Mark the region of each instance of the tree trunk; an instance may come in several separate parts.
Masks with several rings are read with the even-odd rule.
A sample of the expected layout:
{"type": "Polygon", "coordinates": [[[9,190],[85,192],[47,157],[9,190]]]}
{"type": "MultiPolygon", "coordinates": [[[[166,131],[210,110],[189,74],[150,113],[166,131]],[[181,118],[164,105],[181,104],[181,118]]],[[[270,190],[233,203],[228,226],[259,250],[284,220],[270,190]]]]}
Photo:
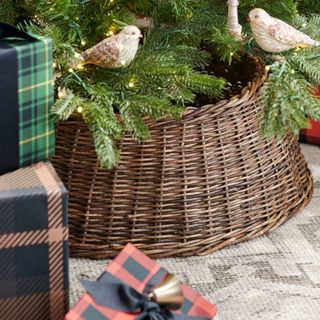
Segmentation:
{"type": "Polygon", "coordinates": [[[237,0],[229,0],[227,1],[228,5],[228,27],[232,35],[238,38],[241,38],[242,27],[239,23],[238,16],[238,11],[239,1],[237,0]]]}

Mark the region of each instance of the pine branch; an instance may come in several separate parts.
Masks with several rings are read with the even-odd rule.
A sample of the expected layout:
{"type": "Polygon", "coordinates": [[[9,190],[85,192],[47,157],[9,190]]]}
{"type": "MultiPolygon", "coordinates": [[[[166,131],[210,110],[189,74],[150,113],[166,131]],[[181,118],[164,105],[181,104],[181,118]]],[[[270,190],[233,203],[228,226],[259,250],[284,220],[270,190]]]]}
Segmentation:
{"type": "Polygon", "coordinates": [[[154,120],[156,120],[165,117],[172,117],[178,119],[181,117],[184,108],[178,105],[172,105],[171,101],[165,98],[161,98],[156,96],[150,95],[139,95],[133,94],[128,96],[128,100],[131,106],[131,108],[135,110],[135,112],[140,113],[142,117],[146,116],[154,120]]]}
{"type": "Polygon", "coordinates": [[[58,119],[62,121],[67,120],[73,112],[75,112],[77,108],[82,106],[84,103],[84,101],[78,97],[74,95],[72,91],[70,90],[66,90],[65,95],[56,101],[54,106],[52,110],[55,115],[57,115],[58,119]]]}
{"type": "Polygon", "coordinates": [[[307,16],[296,15],[293,20],[293,26],[298,29],[307,34],[312,38],[320,40],[320,31],[319,33],[320,27],[320,11],[318,15],[313,14],[310,18],[306,17],[307,16]]]}
{"type": "Polygon", "coordinates": [[[197,93],[211,96],[221,98],[223,95],[223,91],[225,87],[226,82],[224,79],[202,74],[196,72],[192,72],[190,78],[182,78],[180,79],[186,86],[190,90],[195,93],[197,93]]]}
{"type": "Polygon", "coordinates": [[[240,59],[241,53],[244,53],[244,48],[243,43],[236,38],[231,35],[225,27],[221,28],[213,27],[209,31],[209,37],[207,38],[207,42],[215,51],[220,57],[222,61],[226,62],[230,64],[235,59],[240,59]]]}
{"type": "Polygon", "coordinates": [[[119,153],[115,144],[115,142],[119,136],[119,132],[122,132],[121,124],[116,121],[115,117],[108,112],[98,104],[95,102],[87,102],[82,112],[83,118],[85,122],[88,126],[92,133],[96,152],[102,167],[110,168],[109,169],[113,168],[119,159],[119,153]]]}
{"type": "Polygon", "coordinates": [[[149,138],[150,134],[148,127],[141,116],[139,111],[136,110],[136,105],[129,102],[130,101],[125,101],[120,105],[119,109],[122,119],[127,131],[133,135],[137,140],[145,140],[149,138]]]}
{"type": "Polygon", "coordinates": [[[314,83],[320,84],[320,50],[309,50],[304,52],[310,54],[294,55],[292,56],[289,61],[304,75],[309,82],[314,83]]]}
{"type": "Polygon", "coordinates": [[[207,66],[210,62],[211,58],[211,56],[209,52],[203,50],[199,50],[198,48],[187,46],[175,46],[177,47],[170,48],[175,54],[176,58],[176,62],[180,64],[185,64],[190,65],[197,69],[200,68],[207,66]]]}
{"type": "Polygon", "coordinates": [[[288,61],[283,64],[275,63],[272,67],[267,81],[262,90],[259,104],[262,110],[261,121],[262,119],[262,131],[264,135],[270,138],[275,136],[279,138],[284,136],[289,131],[298,134],[300,129],[308,126],[308,117],[310,116],[315,119],[320,119],[320,99],[313,96],[309,89],[310,85],[302,75],[298,73],[288,61]]]}
{"type": "Polygon", "coordinates": [[[300,11],[307,14],[314,14],[315,12],[319,14],[320,14],[320,2],[317,0],[300,0],[298,1],[299,9],[300,11]]]}
{"type": "Polygon", "coordinates": [[[16,22],[16,18],[17,18],[15,5],[14,0],[3,0],[1,1],[0,12],[0,21],[6,23],[10,24],[14,24],[16,22]]]}

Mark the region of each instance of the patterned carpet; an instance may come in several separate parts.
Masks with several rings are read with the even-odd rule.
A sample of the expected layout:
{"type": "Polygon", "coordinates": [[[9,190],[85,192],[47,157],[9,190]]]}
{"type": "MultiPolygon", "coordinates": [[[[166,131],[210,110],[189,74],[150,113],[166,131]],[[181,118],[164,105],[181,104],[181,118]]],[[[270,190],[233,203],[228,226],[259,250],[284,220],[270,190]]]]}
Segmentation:
{"type": "MultiPolygon", "coordinates": [[[[302,145],[302,148],[313,174],[315,182],[315,193],[312,201],[306,209],[277,230],[260,238],[233,246],[204,257],[158,259],[162,266],[178,276],[219,308],[217,320],[320,320],[320,147],[302,145]]],[[[96,278],[103,270],[108,261],[92,261],[84,259],[71,259],[71,305],[76,301],[83,291],[78,283],[77,276],[85,275],[92,279],[96,278]]]]}

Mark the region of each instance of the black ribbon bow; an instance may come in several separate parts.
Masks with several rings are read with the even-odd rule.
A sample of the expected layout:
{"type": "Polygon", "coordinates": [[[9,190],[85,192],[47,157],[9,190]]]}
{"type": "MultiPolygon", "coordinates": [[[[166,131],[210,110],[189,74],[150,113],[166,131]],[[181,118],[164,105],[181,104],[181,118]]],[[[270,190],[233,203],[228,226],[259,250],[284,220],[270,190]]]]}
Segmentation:
{"type": "Polygon", "coordinates": [[[142,294],[126,284],[110,273],[106,272],[96,281],[91,281],[83,279],[79,279],[85,289],[92,297],[97,304],[106,307],[129,313],[138,313],[136,320],[209,320],[209,318],[177,314],[172,312],[169,308],[161,306],[157,303],[148,299],[147,292],[150,287],[152,282],[147,286],[145,292],[142,294]]]}

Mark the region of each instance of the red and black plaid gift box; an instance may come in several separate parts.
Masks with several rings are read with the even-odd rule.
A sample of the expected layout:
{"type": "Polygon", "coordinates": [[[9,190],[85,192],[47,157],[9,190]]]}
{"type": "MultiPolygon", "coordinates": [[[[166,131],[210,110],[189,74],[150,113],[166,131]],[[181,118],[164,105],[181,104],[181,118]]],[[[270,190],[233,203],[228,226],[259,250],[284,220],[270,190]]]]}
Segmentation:
{"type": "Polygon", "coordinates": [[[68,309],[68,253],[67,204],[67,192],[50,163],[41,162],[35,165],[0,176],[0,309],[0,319],[15,320],[62,320],[68,309]]]}
{"type": "MultiPolygon", "coordinates": [[[[146,256],[131,244],[128,244],[106,269],[107,272],[119,279],[140,293],[142,293],[152,279],[157,278],[162,279],[167,273],[160,265],[146,256]]],[[[70,311],[65,318],[67,320],[135,320],[139,315],[135,313],[127,313],[114,309],[98,305],[87,292],[70,311]]],[[[183,284],[182,287],[184,298],[183,304],[180,310],[174,312],[178,314],[192,316],[207,319],[213,319],[217,311],[216,307],[210,303],[187,286],[183,284]]]]}

